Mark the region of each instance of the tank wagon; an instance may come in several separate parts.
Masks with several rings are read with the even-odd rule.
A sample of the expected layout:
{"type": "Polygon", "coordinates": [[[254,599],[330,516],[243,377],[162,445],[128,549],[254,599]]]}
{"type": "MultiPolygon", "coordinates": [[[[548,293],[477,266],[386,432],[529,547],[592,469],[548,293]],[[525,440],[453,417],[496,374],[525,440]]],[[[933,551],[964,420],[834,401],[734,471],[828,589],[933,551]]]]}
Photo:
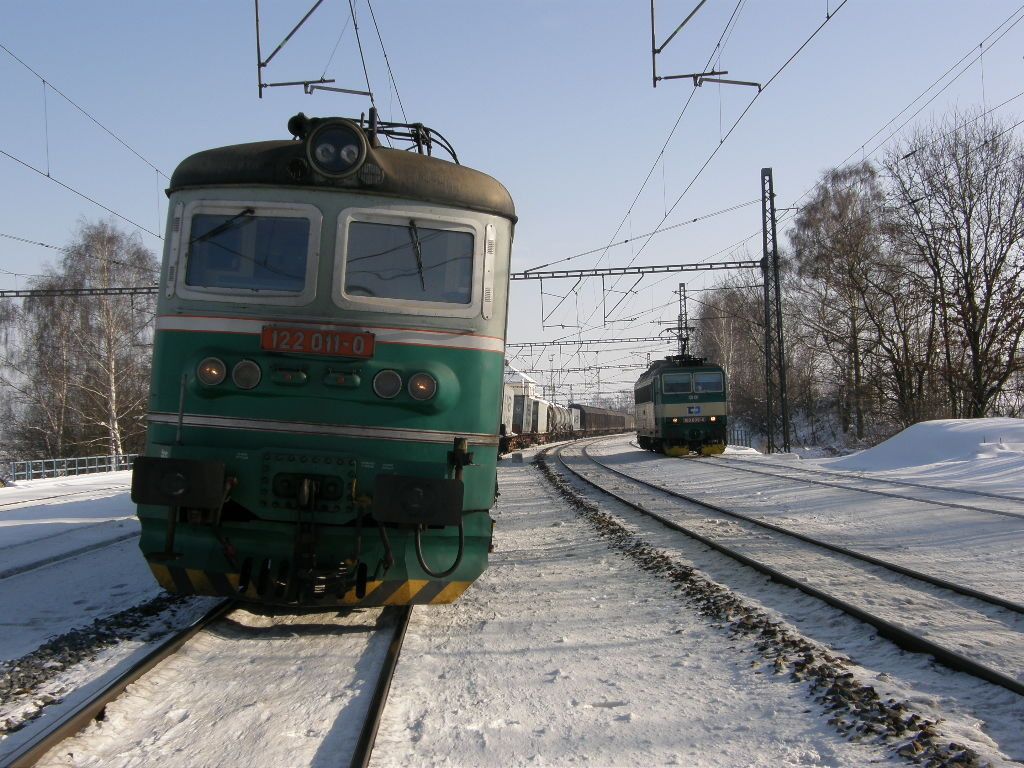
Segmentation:
{"type": "Polygon", "coordinates": [[[707,454],[719,453],[724,450],[727,435],[726,378],[721,366],[707,363],[705,359],[688,356],[671,356],[655,362],[640,376],[634,387],[638,443],[645,449],[662,452],[691,451],[707,454]]]}
{"type": "Polygon", "coordinates": [[[524,391],[521,383],[505,384],[504,404],[500,429],[502,436],[502,452],[534,444],[628,431],[634,428],[634,415],[624,412],[571,403],[568,407],[555,404],[524,391]]]}
{"type": "Polygon", "coordinates": [[[371,109],[369,120],[293,117],[287,127],[294,138],[210,149],[184,160],[173,173],[154,340],[147,448],[134,465],[132,492],[141,522],[141,548],[158,582],[172,592],[223,595],[271,604],[368,605],[452,602],[485,570],[492,531],[491,508],[495,496],[510,250],[516,218],[511,197],[497,180],[459,164],[444,137],[419,124],[382,123],[371,109]],[[384,136],[415,145],[416,152],[382,146],[384,136]],[[437,146],[448,149],[453,163],[431,156],[437,146]]]}

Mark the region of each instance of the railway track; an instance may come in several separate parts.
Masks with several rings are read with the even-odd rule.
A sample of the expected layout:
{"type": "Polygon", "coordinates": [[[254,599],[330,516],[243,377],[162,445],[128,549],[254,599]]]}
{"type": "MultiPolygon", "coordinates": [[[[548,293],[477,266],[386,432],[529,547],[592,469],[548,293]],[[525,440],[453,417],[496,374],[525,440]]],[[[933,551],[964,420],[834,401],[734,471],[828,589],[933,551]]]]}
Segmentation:
{"type": "Polygon", "coordinates": [[[0,764],[14,768],[31,768],[49,751],[66,739],[76,734],[99,716],[107,705],[115,699],[130,685],[178,650],[191,638],[228,613],[232,607],[231,601],[224,601],[213,608],[193,623],[166,638],[122,673],[87,698],[58,715],[45,717],[45,724],[37,730],[32,728],[30,738],[12,737],[8,743],[14,742],[13,748],[0,749],[0,764]]]}
{"type": "Polygon", "coordinates": [[[823,601],[876,628],[879,633],[907,650],[929,654],[945,665],[1024,695],[1024,605],[988,594],[800,534],[637,479],[601,463],[589,455],[588,446],[569,445],[556,452],[559,460],[569,473],[633,509],[724,554],[823,601]]]}
{"type": "Polygon", "coordinates": [[[707,460],[736,471],[786,480],[848,490],[890,498],[912,501],[938,506],[1024,519],[1024,499],[1007,495],[925,485],[908,481],[864,477],[798,467],[774,467],[770,469],[747,466],[744,460],[718,456],[707,460]],[[893,490],[882,490],[887,486],[891,488],[912,487],[927,492],[922,495],[911,495],[893,490]],[[1000,503],[999,507],[978,505],[979,499],[987,499],[990,505],[994,502],[1000,503]],[[959,496],[966,501],[952,501],[938,496],[959,496]]]}
{"type": "Polygon", "coordinates": [[[129,484],[125,483],[124,484],[94,488],[90,488],[79,491],[74,491],[46,496],[34,496],[0,502],[0,509],[7,509],[36,504],[40,502],[68,499],[77,496],[87,495],[111,491],[116,492],[129,492],[129,484]]]}
{"type": "MultiPolygon", "coordinates": [[[[56,716],[39,728],[26,728],[27,737],[15,736],[8,741],[6,749],[0,747],[0,765],[21,768],[35,765],[56,747],[77,734],[106,712],[108,706],[132,684],[146,685],[148,672],[158,676],[158,665],[169,660],[191,640],[202,641],[200,635],[217,635],[218,642],[227,645],[230,656],[238,656],[229,649],[242,632],[266,633],[272,640],[301,643],[308,629],[299,632],[286,622],[257,628],[232,625],[232,613],[238,605],[230,600],[219,604],[195,622],[166,639],[100,690],[56,716]]],[[[369,634],[381,633],[388,646],[380,656],[375,682],[369,690],[365,714],[360,722],[344,723],[344,729],[353,736],[345,741],[352,744],[349,765],[361,768],[368,765],[412,611],[411,606],[389,607],[375,611],[377,622],[369,634]]],[[[327,637],[334,631],[350,634],[364,634],[365,628],[357,623],[362,614],[353,612],[351,621],[325,624],[327,637]]],[[[294,702],[283,700],[279,702],[260,689],[261,675],[258,669],[249,675],[257,689],[254,693],[276,707],[287,707],[294,702]]],[[[206,703],[221,713],[235,702],[223,700],[224,690],[214,685],[210,695],[217,700],[206,703]]],[[[215,655],[199,662],[192,660],[185,665],[201,676],[219,661],[215,655]]],[[[160,690],[168,690],[166,680],[156,680],[151,685],[160,690]]],[[[203,701],[176,702],[201,708],[203,701]]],[[[357,675],[365,672],[354,664],[349,671],[357,675]]],[[[335,677],[341,679],[345,670],[338,669],[335,677]]],[[[139,719],[145,719],[146,711],[139,710],[139,719]]],[[[157,724],[167,715],[156,715],[157,724]]],[[[208,764],[218,763],[216,757],[208,764]]]]}
{"type": "MultiPolygon", "coordinates": [[[[133,539],[137,539],[140,535],[138,531],[133,531],[129,533],[124,533],[41,558],[33,560],[0,570],[0,581],[18,575],[41,568],[61,563],[71,559],[133,539]]],[[[22,547],[27,548],[40,542],[38,539],[3,548],[0,552],[8,549],[12,550],[22,547]]],[[[10,557],[10,553],[5,553],[5,559],[10,557]]]]}

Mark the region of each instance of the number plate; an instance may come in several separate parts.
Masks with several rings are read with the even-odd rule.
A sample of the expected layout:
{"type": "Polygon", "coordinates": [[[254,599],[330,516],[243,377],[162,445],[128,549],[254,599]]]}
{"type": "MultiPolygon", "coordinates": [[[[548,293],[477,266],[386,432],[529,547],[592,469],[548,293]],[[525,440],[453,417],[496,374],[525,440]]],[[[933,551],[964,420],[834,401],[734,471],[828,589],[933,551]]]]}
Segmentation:
{"type": "Polygon", "coordinates": [[[365,358],[371,358],[374,353],[374,335],[369,333],[356,333],[285,327],[263,326],[261,336],[261,348],[267,351],[313,354],[365,358]]]}

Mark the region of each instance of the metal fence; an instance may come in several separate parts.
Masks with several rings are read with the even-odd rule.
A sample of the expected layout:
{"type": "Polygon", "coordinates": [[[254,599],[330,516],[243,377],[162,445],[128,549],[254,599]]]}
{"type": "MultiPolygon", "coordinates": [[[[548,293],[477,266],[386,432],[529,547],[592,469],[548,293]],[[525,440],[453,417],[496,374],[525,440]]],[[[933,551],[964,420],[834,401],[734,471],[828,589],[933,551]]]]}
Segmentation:
{"type": "Polygon", "coordinates": [[[735,427],[728,427],[727,441],[729,445],[751,447],[751,435],[749,431],[743,428],[735,427]]]}
{"type": "Polygon", "coordinates": [[[130,469],[136,454],[127,455],[115,455],[63,458],[5,462],[0,462],[0,478],[15,481],[69,476],[130,469]]]}

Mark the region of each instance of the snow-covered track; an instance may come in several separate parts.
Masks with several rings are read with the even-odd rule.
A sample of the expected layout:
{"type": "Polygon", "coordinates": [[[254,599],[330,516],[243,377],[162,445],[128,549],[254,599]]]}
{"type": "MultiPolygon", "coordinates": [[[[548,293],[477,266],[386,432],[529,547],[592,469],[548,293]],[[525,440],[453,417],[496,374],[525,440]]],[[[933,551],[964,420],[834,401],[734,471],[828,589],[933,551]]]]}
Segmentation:
{"type": "Polygon", "coordinates": [[[94,700],[59,731],[33,736],[33,745],[15,756],[0,755],[0,766],[90,764],[151,764],[206,765],[239,764],[268,765],[319,764],[363,766],[368,765],[410,618],[411,606],[345,610],[300,609],[253,607],[229,601],[162,652],[150,653],[143,668],[136,667],[98,700],[94,700]]]}
{"type": "Polygon", "coordinates": [[[14,768],[28,768],[35,765],[47,752],[66,739],[75,735],[101,714],[106,706],[120,695],[127,687],[181,648],[189,639],[226,614],[233,606],[233,601],[226,600],[217,605],[190,625],[167,637],[136,662],[92,696],[58,716],[53,717],[52,722],[43,727],[28,740],[8,753],[0,749],[0,764],[14,768]]]}
{"type": "Polygon", "coordinates": [[[934,577],[907,575],[907,569],[787,530],[638,479],[604,465],[589,456],[585,446],[569,446],[557,452],[561,464],[576,477],[635,510],[722,553],[825,602],[870,625],[882,635],[907,650],[929,654],[946,665],[1024,696],[1024,606],[965,588],[956,590],[934,577]]]}
{"type": "Polygon", "coordinates": [[[930,574],[817,538],[786,527],[774,524],[678,491],[639,479],[595,459],[584,444],[581,451],[587,459],[608,472],[644,487],[655,490],[728,517],[795,538],[813,545],[868,563],[880,566],[888,570],[928,583],[1024,616],[1024,604],[994,595],[930,574]]]}
{"type": "Polygon", "coordinates": [[[32,505],[45,501],[57,501],[85,495],[92,495],[103,492],[112,491],[128,491],[128,486],[124,484],[118,485],[106,486],[45,496],[39,496],[17,499],[0,503],[0,509],[6,509],[25,506],[32,505]]]}
{"type": "MultiPolygon", "coordinates": [[[[48,566],[57,564],[88,553],[111,546],[130,539],[139,538],[139,531],[135,531],[95,542],[63,552],[6,569],[0,571],[0,580],[48,566]]],[[[36,544],[41,540],[35,539],[9,548],[26,547],[36,544]]]]}
{"type": "Polygon", "coordinates": [[[368,766],[381,720],[384,711],[403,643],[412,613],[412,605],[386,609],[394,612],[394,633],[390,642],[373,694],[369,709],[360,732],[350,765],[354,768],[364,768],[368,766]]]}
{"type": "Polygon", "coordinates": [[[885,478],[865,477],[861,475],[791,466],[766,468],[749,466],[749,461],[720,456],[706,459],[700,457],[695,460],[713,462],[728,469],[765,476],[777,479],[837,488],[891,498],[971,511],[1024,519],[1024,499],[1008,495],[960,489],[944,486],[930,486],[920,483],[885,478]],[[909,486],[923,492],[913,495],[892,489],[909,486]],[[989,499],[988,506],[979,506],[980,499],[989,499]],[[960,497],[961,501],[953,501],[948,497],[960,497]],[[994,506],[994,502],[1000,502],[999,507],[994,506]],[[890,490],[883,490],[887,485],[890,490]]]}

